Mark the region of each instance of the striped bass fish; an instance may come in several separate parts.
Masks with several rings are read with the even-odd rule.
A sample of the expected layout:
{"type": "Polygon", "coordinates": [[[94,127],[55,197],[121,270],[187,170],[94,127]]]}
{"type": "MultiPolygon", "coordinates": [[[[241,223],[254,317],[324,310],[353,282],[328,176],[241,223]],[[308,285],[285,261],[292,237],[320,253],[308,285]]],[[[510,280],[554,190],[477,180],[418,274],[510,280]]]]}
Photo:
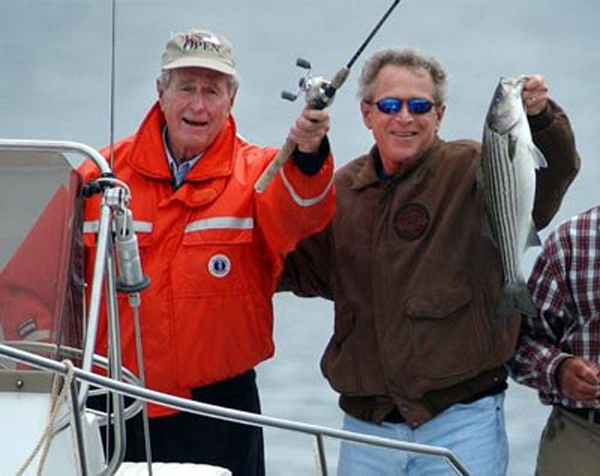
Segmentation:
{"type": "Polygon", "coordinates": [[[495,306],[493,318],[505,319],[515,312],[536,316],[537,314],[521,271],[521,261],[526,248],[541,244],[533,222],[532,215],[535,194],[536,168],[547,167],[546,159],[533,142],[521,96],[526,77],[500,78],[487,114],[483,133],[481,166],[479,179],[483,188],[489,228],[489,232],[500,253],[504,278],[503,287],[495,306]]]}

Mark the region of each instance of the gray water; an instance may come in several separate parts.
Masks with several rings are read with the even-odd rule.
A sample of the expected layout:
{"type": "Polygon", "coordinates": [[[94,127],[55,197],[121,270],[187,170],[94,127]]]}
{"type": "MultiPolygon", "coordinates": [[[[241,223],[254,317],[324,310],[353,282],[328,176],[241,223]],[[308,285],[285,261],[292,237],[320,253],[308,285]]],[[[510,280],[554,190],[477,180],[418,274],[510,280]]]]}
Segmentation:
{"type": "MultiPolygon", "coordinates": [[[[597,203],[600,139],[596,119],[600,104],[597,92],[600,81],[600,35],[597,24],[600,12],[598,0],[501,0],[404,0],[364,53],[388,46],[415,46],[438,57],[450,72],[450,96],[441,134],[444,138],[480,138],[484,115],[499,76],[536,73],[546,75],[552,97],[565,107],[572,122],[584,165],[549,230],[562,220],[597,203]]],[[[133,132],[155,98],[154,80],[160,66],[160,54],[170,32],[196,27],[211,29],[229,37],[235,44],[242,84],[234,110],[241,134],[257,144],[281,144],[301,105],[279,100],[280,89],[293,89],[301,75],[294,62],[299,55],[311,61],[316,76],[331,77],[347,61],[391,2],[387,0],[304,0],[297,2],[278,0],[117,0],[115,119],[116,138],[133,132]]],[[[72,140],[99,147],[109,142],[110,0],[1,0],[0,5],[0,137],[72,140]]],[[[320,300],[302,300],[286,294],[276,297],[276,357],[258,368],[265,414],[339,428],[341,417],[334,394],[319,373],[318,360],[332,330],[332,306],[320,300]]],[[[547,413],[533,391],[512,383],[506,401],[511,458],[509,475],[532,475],[538,438],[547,413]]],[[[330,110],[332,120],[331,141],[339,165],[368,150],[372,140],[362,125],[355,96],[355,69],[330,110]]],[[[315,473],[311,437],[294,436],[270,429],[266,434],[269,475],[302,475],[315,473]]],[[[329,470],[334,471],[338,444],[328,442],[329,470]]],[[[528,269],[538,250],[528,252],[528,269]]]]}

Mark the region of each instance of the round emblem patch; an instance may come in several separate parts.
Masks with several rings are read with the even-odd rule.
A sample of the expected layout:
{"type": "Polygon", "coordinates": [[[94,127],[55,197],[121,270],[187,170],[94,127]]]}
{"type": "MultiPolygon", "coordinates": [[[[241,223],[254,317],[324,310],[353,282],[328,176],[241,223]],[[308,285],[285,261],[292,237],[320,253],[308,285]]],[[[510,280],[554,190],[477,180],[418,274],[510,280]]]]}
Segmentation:
{"type": "Polygon", "coordinates": [[[222,278],[229,274],[231,268],[231,264],[230,260],[226,255],[222,254],[218,254],[211,257],[208,263],[208,269],[210,274],[218,278],[222,278]]]}
{"type": "Polygon", "coordinates": [[[430,220],[430,216],[428,210],[422,204],[416,203],[412,203],[401,208],[396,217],[395,226],[400,237],[411,241],[416,240],[425,234],[429,226],[430,220]]]}

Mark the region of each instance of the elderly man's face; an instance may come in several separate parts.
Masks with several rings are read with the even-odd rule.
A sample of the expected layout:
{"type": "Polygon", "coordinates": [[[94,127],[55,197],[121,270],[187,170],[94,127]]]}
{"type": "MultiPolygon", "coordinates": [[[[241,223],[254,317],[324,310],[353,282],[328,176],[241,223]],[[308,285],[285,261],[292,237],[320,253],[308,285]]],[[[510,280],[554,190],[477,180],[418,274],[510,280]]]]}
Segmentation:
{"type": "Polygon", "coordinates": [[[165,87],[158,85],[158,91],[160,106],[165,116],[168,129],[169,149],[177,162],[192,158],[205,151],[212,143],[224,125],[232,109],[234,98],[230,96],[228,77],[221,73],[201,68],[182,68],[172,70],[169,84],[165,87]]]}
{"type": "Polygon", "coordinates": [[[378,147],[385,171],[392,176],[405,163],[409,163],[419,158],[430,148],[433,143],[444,113],[445,106],[435,106],[427,112],[422,114],[410,112],[406,104],[407,100],[413,98],[421,98],[433,101],[433,80],[429,74],[418,74],[407,68],[394,65],[387,65],[380,70],[374,82],[374,96],[372,104],[362,103],[361,107],[364,123],[372,132],[378,147]],[[402,107],[396,114],[385,114],[373,103],[384,97],[390,97],[402,99],[402,107]]]}

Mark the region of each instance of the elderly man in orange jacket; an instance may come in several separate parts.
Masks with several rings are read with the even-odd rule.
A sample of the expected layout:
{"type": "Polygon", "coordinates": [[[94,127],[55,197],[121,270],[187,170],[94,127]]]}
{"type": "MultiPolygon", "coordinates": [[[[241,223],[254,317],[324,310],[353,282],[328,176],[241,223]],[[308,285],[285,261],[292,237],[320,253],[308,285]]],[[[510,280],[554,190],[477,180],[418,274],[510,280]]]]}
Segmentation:
{"type": "MultiPolygon", "coordinates": [[[[144,293],[141,308],[147,387],[200,401],[255,412],[261,412],[253,367],[273,355],[271,300],[287,253],[303,238],[324,228],[334,213],[334,196],[332,185],[333,162],[326,136],[330,123],[326,111],[304,109],[287,136],[298,145],[290,159],[265,193],[257,193],[252,186],[278,151],[273,148],[262,148],[248,143],[238,135],[232,112],[238,86],[230,41],[209,31],[194,30],[174,35],[168,42],[162,58],[162,71],[157,81],[158,98],[135,134],[118,142],[114,148],[116,176],[131,186],[132,208],[144,270],[152,282],[144,293]]],[[[264,475],[262,430],[175,411],[152,405],[149,410],[153,460],[216,464],[231,469],[234,475],[264,475]]],[[[137,369],[131,311],[121,306],[121,329],[125,366],[137,369]]],[[[86,207],[85,238],[89,274],[98,220],[98,206],[86,207]]],[[[139,424],[129,423],[126,460],[142,460],[145,452],[139,424]]],[[[99,332],[98,352],[106,354],[106,333],[99,332]]]]}

